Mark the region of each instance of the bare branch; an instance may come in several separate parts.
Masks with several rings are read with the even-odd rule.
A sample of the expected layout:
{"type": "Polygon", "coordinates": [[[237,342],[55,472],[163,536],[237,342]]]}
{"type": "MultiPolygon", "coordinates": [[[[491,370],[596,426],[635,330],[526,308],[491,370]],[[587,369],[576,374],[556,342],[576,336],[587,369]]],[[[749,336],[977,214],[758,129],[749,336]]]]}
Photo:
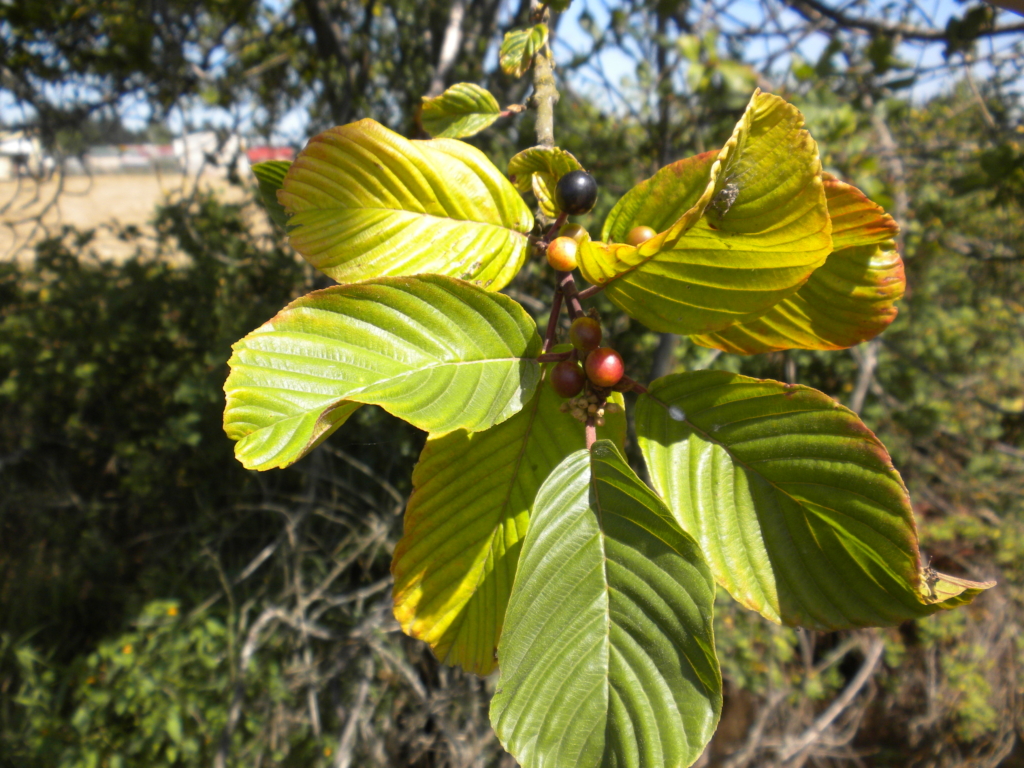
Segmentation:
{"type": "MultiPolygon", "coordinates": [[[[536,129],[538,145],[550,147],[555,146],[554,133],[554,106],[559,98],[553,70],[553,59],[550,52],[549,46],[545,45],[542,49],[535,54],[533,63],[534,69],[534,91],[532,100],[537,110],[536,129]]],[[[545,5],[543,12],[543,19],[545,23],[548,19],[548,12],[545,5]]],[[[534,2],[535,7],[540,4],[534,2]]]]}
{"type": "Polygon", "coordinates": [[[859,671],[842,692],[802,735],[784,745],[779,754],[782,761],[789,760],[813,744],[850,704],[871,678],[884,650],[884,644],[881,638],[875,636],[867,651],[866,657],[859,671]]]}
{"type": "MultiPolygon", "coordinates": [[[[834,9],[817,0],[785,0],[786,4],[812,23],[820,22],[823,17],[832,21],[840,27],[862,31],[877,35],[899,36],[905,39],[928,41],[943,41],[947,39],[947,33],[945,29],[922,27],[877,19],[851,16],[842,11],[834,9]]],[[[1024,23],[1001,26],[979,31],[979,37],[987,37],[1024,32],[1024,23]]]]}
{"type": "Polygon", "coordinates": [[[454,65],[462,43],[462,24],[465,13],[465,0],[454,0],[451,7],[448,21],[441,47],[439,57],[431,83],[427,92],[427,96],[437,96],[445,90],[446,77],[454,65]]]}
{"type": "Polygon", "coordinates": [[[356,698],[339,741],[334,768],[349,768],[355,743],[356,729],[368,696],[371,681],[374,674],[374,663],[372,657],[368,656],[364,659],[362,674],[357,692],[356,698]]]}

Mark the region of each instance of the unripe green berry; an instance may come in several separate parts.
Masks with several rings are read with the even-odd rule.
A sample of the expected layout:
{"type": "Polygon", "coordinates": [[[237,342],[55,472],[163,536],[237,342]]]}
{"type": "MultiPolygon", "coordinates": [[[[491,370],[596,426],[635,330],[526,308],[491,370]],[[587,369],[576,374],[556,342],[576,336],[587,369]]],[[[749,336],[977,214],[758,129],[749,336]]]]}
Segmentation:
{"type": "Polygon", "coordinates": [[[578,224],[572,223],[568,223],[559,228],[559,236],[570,237],[580,244],[591,239],[589,234],[585,228],[578,224]]]}
{"type": "Polygon", "coordinates": [[[602,333],[600,325],[594,318],[583,316],[573,321],[569,333],[570,341],[576,349],[582,352],[588,352],[599,347],[602,339],[602,333]]]}
{"type": "Polygon", "coordinates": [[[597,348],[587,356],[585,364],[586,374],[590,381],[597,386],[605,388],[614,386],[621,380],[624,374],[624,364],[620,354],[610,348],[597,348]]]}
{"type": "Polygon", "coordinates": [[[577,254],[578,246],[576,241],[570,237],[558,237],[549,244],[546,252],[548,263],[556,270],[564,272],[570,272],[577,267],[577,254]]]}
{"type": "Polygon", "coordinates": [[[576,362],[566,360],[559,363],[552,368],[550,376],[551,386],[560,397],[567,398],[574,397],[581,392],[585,383],[584,373],[576,362]]]}
{"type": "Polygon", "coordinates": [[[652,238],[657,234],[653,228],[646,226],[637,226],[630,230],[627,236],[627,243],[634,246],[639,246],[652,238]]]}

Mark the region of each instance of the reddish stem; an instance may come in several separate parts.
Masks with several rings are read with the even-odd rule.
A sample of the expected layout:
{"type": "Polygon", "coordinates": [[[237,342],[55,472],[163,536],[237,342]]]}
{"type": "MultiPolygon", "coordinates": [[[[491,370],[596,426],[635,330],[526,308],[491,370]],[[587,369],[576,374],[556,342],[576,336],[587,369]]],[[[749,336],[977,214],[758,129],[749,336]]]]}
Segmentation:
{"type": "Polygon", "coordinates": [[[556,218],[550,229],[545,236],[544,241],[549,242],[552,240],[554,235],[557,235],[558,230],[566,223],[568,217],[568,213],[562,212],[556,218]]]}
{"type": "Polygon", "coordinates": [[[628,392],[632,391],[641,394],[647,394],[648,390],[645,386],[635,381],[628,376],[624,376],[611,388],[615,391],[622,392],[628,392]]]}
{"type": "Polygon", "coordinates": [[[554,343],[559,318],[561,310],[563,295],[561,291],[556,289],[551,308],[542,352],[547,353],[554,343]]]}
{"type": "Polygon", "coordinates": [[[605,286],[603,285],[591,285],[578,293],[578,296],[581,300],[589,298],[604,290],[605,286]]]}
{"type": "Polygon", "coordinates": [[[585,427],[585,433],[586,447],[589,452],[596,441],[596,423],[594,417],[592,416],[587,419],[585,427]]]}
{"type": "Polygon", "coordinates": [[[569,272],[556,272],[556,277],[559,289],[564,295],[567,300],[569,309],[570,319],[574,320],[578,317],[584,314],[582,307],[580,303],[573,275],[569,272]]]}
{"type": "Polygon", "coordinates": [[[645,386],[633,380],[628,377],[622,377],[631,385],[630,388],[631,390],[640,394],[647,394],[648,390],[645,386]]]}

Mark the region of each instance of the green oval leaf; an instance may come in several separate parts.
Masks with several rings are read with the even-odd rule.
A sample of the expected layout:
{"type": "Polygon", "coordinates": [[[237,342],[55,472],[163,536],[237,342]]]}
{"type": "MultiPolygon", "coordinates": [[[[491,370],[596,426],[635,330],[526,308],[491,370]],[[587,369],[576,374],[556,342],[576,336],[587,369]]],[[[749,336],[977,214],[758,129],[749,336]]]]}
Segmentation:
{"type": "Polygon", "coordinates": [[[832,249],[829,220],[816,144],[804,129],[801,113],[779,97],[756,92],[725,148],[709,164],[706,155],[666,169],[635,193],[629,193],[609,218],[608,232],[622,233],[637,224],[651,225],[672,219],[672,225],[638,248],[624,244],[592,242],[580,246],[580,270],[589,282],[605,286],[608,298],[631,316],[657,331],[691,335],[712,332],[760,315],[797,290],[823,262],[832,249]],[[633,219],[641,214],[652,222],[633,219]]]}
{"type": "MultiPolygon", "coordinates": [[[[530,402],[511,418],[485,431],[470,434],[462,430],[427,440],[413,475],[413,490],[405,513],[404,534],[393,553],[394,612],[405,633],[428,642],[439,659],[484,676],[491,671],[529,515],[539,487],[564,457],[585,447],[584,426],[558,408],[565,401],[543,382],[530,402]]],[[[625,416],[609,414],[597,434],[623,446],[625,437],[625,416]]],[[[622,395],[615,393],[612,400],[622,405],[622,395]]]]}
{"type": "Polygon", "coordinates": [[[530,69],[534,55],[546,44],[548,37],[548,29],[546,24],[538,24],[532,27],[510,30],[505,36],[499,51],[499,61],[502,71],[514,77],[520,77],[530,69]]]}
{"type": "Polygon", "coordinates": [[[721,709],[721,680],[712,631],[714,584],[697,544],[679,529],[665,505],[635,475],[611,443],[599,440],[591,451],[572,454],[555,469],[539,491],[524,544],[499,648],[501,673],[491,705],[491,721],[502,744],[524,767],[689,766],[699,757],[715,729],[721,709]]]}
{"type": "Polygon", "coordinates": [[[379,276],[437,273],[469,280],[495,291],[505,286],[519,270],[528,252],[526,233],[534,226],[531,214],[513,187],[480,151],[463,142],[447,139],[409,141],[369,119],[330,129],[312,139],[289,169],[278,197],[290,217],[290,243],[308,262],[340,282],[353,282],[379,276]]]}
{"type": "Polygon", "coordinates": [[[282,188],[284,178],[291,165],[291,161],[271,160],[252,165],[251,170],[257,179],[261,198],[272,221],[282,228],[287,228],[288,216],[283,207],[277,200],[277,191],[282,188]]]}
{"type": "Polygon", "coordinates": [[[423,128],[434,137],[440,137],[457,139],[474,135],[487,128],[497,120],[501,112],[500,106],[495,98],[487,89],[472,83],[459,83],[450,87],[443,93],[435,97],[423,97],[420,117],[423,128]]]}
{"type": "Polygon", "coordinates": [[[902,297],[906,285],[902,260],[892,239],[898,234],[898,227],[891,217],[856,188],[823,173],[832,228],[833,250],[825,262],[796,293],[780,302],[759,318],[731,326],[717,333],[692,337],[699,344],[737,354],[750,354],[794,348],[831,350],[848,348],[878,335],[895,319],[898,311],[894,303],[902,297]]]}
{"type": "Polygon", "coordinates": [[[539,378],[539,364],[534,359],[542,346],[533,319],[512,299],[445,276],[427,275],[417,277],[383,278],[317,291],[290,304],[275,317],[234,345],[225,389],[227,400],[223,423],[229,438],[238,441],[234,454],[248,468],[262,470],[289,465],[304,456],[336,429],[361,404],[375,404],[419,428],[442,434],[456,429],[483,430],[510,417],[532,397],[539,378]]]}
{"type": "Polygon", "coordinates": [[[555,189],[560,178],[571,171],[583,169],[577,159],[570,153],[557,147],[547,147],[540,146],[527,149],[514,156],[509,162],[508,173],[519,192],[533,191],[543,215],[553,218],[559,213],[555,200],[555,189]]]}
{"type": "Polygon", "coordinates": [[[738,601],[773,621],[822,630],[895,624],[967,602],[992,583],[965,582],[952,597],[948,578],[937,573],[934,595],[923,577],[915,523],[907,492],[884,447],[855,414],[822,393],[806,387],[754,379],[720,371],[703,371],[664,377],[652,384],[649,395],[641,396],[636,409],[636,430],[655,488],[666,500],[684,529],[696,537],[719,583],[738,601]]]}

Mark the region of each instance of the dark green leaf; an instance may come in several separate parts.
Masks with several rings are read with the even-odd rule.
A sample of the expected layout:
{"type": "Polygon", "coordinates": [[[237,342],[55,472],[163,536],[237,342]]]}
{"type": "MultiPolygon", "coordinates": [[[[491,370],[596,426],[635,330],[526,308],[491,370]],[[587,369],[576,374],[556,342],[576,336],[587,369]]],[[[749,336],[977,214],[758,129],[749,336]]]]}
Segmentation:
{"type": "Polygon", "coordinates": [[[884,447],[855,414],[822,393],[806,387],[748,378],[720,370],[666,376],[653,383],[636,408],[636,429],[656,490],[664,497],[684,529],[697,538],[719,583],[738,601],[774,621],[821,630],[896,624],[968,602],[993,583],[962,582],[958,585],[937,573],[930,589],[921,564],[915,523],[907,492],[884,447]]]}
{"type": "Polygon", "coordinates": [[[721,709],[721,680],[712,631],[714,583],[696,543],[679,529],[665,505],[637,478],[610,441],[597,441],[592,450],[573,453],[555,469],[539,491],[527,533],[499,647],[500,676],[491,706],[491,721],[503,745],[526,768],[546,766],[599,767],[689,766],[700,756],[715,729],[721,709]]]}

